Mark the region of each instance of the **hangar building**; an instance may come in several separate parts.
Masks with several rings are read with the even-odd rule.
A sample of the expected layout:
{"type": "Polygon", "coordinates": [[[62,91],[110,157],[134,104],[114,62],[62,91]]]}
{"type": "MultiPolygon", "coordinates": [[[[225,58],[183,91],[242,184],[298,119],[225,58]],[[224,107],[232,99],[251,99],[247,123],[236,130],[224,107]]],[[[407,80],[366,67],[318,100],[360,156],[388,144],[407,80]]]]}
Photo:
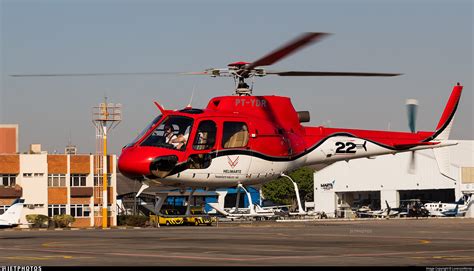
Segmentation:
{"type": "Polygon", "coordinates": [[[350,210],[363,205],[369,205],[373,210],[384,209],[386,200],[391,207],[399,207],[401,201],[412,199],[419,199],[423,201],[444,202],[453,202],[465,195],[474,194],[474,140],[458,140],[458,145],[447,147],[450,151],[450,179],[440,174],[437,163],[432,150],[415,151],[416,167],[414,172],[409,171],[411,152],[376,157],[372,159],[365,158],[352,160],[348,162],[342,161],[333,164],[319,171],[314,174],[314,211],[324,212],[331,217],[351,217],[355,214],[350,210]]]}

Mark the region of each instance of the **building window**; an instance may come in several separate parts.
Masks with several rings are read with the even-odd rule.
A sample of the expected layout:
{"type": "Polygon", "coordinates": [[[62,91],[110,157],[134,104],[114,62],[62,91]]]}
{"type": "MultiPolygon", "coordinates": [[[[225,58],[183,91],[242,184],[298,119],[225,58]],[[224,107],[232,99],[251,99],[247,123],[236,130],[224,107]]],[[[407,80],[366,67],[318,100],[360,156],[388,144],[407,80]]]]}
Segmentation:
{"type": "MultiPolygon", "coordinates": [[[[95,204],[94,207],[94,216],[99,217],[103,216],[102,215],[102,205],[95,204]]],[[[107,207],[107,215],[108,217],[112,216],[112,207],[113,206],[109,205],[107,207]]]]}
{"type": "Polygon", "coordinates": [[[11,206],[4,205],[0,205],[0,215],[1,215],[6,212],[6,210],[11,206]]]}
{"type": "Polygon", "coordinates": [[[222,144],[223,148],[236,148],[248,146],[247,145],[249,139],[248,126],[243,122],[224,122],[223,135],[222,140],[222,144]]]}
{"type": "Polygon", "coordinates": [[[23,177],[28,178],[32,177],[33,175],[33,173],[23,173],[23,177]]]}
{"type": "MultiPolygon", "coordinates": [[[[95,174],[94,177],[94,186],[102,186],[103,184],[103,174],[95,174]]],[[[109,172],[107,175],[108,186],[112,185],[111,184],[111,175],[109,172]]]]}
{"type": "Polygon", "coordinates": [[[43,177],[44,175],[44,173],[34,173],[34,177],[43,177]]]}
{"type": "Polygon", "coordinates": [[[89,205],[75,204],[77,205],[70,205],[70,212],[71,216],[76,217],[89,217],[90,215],[90,209],[89,205]]]}
{"type": "Polygon", "coordinates": [[[4,186],[8,187],[11,186],[15,186],[16,182],[16,175],[12,174],[4,174],[0,175],[1,184],[4,186]]]}
{"type": "Polygon", "coordinates": [[[61,215],[66,214],[66,205],[48,205],[48,215],[49,217],[53,217],[55,215],[61,215]]]}
{"type": "Polygon", "coordinates": [[[70,179],[70,185],[71,187],[75,187],[86,186],[86,179],[87,175],[85,174],[71,174],[70,179]]]}
{"type": "Polygon", "coordinates": [[[48,174],[48,186],[51,187],[65,187],[66,185],[66,175],[64,174],[48,174]]]}

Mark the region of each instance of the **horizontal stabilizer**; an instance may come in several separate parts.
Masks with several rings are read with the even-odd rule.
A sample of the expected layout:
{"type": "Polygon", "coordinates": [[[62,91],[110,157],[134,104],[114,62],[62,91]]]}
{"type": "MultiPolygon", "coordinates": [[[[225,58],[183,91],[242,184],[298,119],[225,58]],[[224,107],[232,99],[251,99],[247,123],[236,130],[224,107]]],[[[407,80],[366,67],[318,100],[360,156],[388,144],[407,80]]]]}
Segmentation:
{"type": "Polygon", "coordinates": [[[419,146],[423,146],[436,145],[440,143],[441,142],[416,142],[418,143],[401,144],[396,144],[393,146],[397,149],[408,149],[419,146]]]}

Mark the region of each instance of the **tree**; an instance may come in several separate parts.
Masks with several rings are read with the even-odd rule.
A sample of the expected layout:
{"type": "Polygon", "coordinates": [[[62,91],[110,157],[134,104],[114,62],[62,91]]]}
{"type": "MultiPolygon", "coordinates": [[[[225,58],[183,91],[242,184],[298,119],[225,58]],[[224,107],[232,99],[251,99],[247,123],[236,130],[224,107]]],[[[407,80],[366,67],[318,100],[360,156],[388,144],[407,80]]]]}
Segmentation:
{"type": "MultiPolygon", "coordinates": [[[[295,190],[293,185],[289,179],[285,177],[280,177],[272,181],[263,185],[262,189],[264,198],[273,202],[277,204],[297,206],[295,190]]],[[[313,201],[314,185],[313,176],[314,170],[308,167],[302,167],[287,174],[298,184],[299,192],[302,203],[304,204],[305,201],[313,201]]]]}
{"type": "Polygon", "coordinates": [[[65,214],[61,214],[63,215],[55,215],[53,216],[53,220],[56,226],[60,228],[62,228],[69,227],[71,223],[72,223],[76,220],[75,219],[73,216],[65,214]]]}
{"type": "Polygon", "coordinates": [[[31,223],[31,227],[36,228],[40,228],[48,225],[46,225],[49,219],[49,217],[44,215],[38,214],[30,214],[25,216],[28,223],[31,223]]]}

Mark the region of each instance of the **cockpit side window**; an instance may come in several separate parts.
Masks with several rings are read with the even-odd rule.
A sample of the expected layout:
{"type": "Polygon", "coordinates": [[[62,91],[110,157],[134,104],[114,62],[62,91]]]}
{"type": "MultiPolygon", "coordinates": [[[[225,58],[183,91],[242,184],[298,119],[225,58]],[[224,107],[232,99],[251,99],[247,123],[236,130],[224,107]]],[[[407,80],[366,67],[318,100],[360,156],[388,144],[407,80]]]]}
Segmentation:
{"type": "Polygon", "coordinates": [[[135,145],[135,143],[139,141],[152,127],[161,120],[162,116],[163,115],[159,115],[153,119],[153,121],[148,124],[139,134],[132,142],[125,146],[128,147],[135,145]]]}
{"type": "Polygon", "coordinates": [[[198,150],[207,150],[213,148],[215,144],[216,138],[216,132],[217,130],[215,122],[210,120],[203,120],[205,121],[201,121],[198,127],[195,138],[193,144],[193,149],[198,150]]]}
{"type": "Polygon", "coordinates": [[[141,146],[161,147],[180,150],[184,150],[191,130],[192,129],[193,119],[187,117],[179,116],[171,116],[158,125],[155,129],[148,137],[148,138],[141,143],[141,146]]]}
{"type": "Polygon", "coordinates": [[[248,126],[243,122],[224,122],[223,128],[223,132],[222,143],[223,148],[236,148],[243,147],[247,146],[249,138],[248,126]]]}

